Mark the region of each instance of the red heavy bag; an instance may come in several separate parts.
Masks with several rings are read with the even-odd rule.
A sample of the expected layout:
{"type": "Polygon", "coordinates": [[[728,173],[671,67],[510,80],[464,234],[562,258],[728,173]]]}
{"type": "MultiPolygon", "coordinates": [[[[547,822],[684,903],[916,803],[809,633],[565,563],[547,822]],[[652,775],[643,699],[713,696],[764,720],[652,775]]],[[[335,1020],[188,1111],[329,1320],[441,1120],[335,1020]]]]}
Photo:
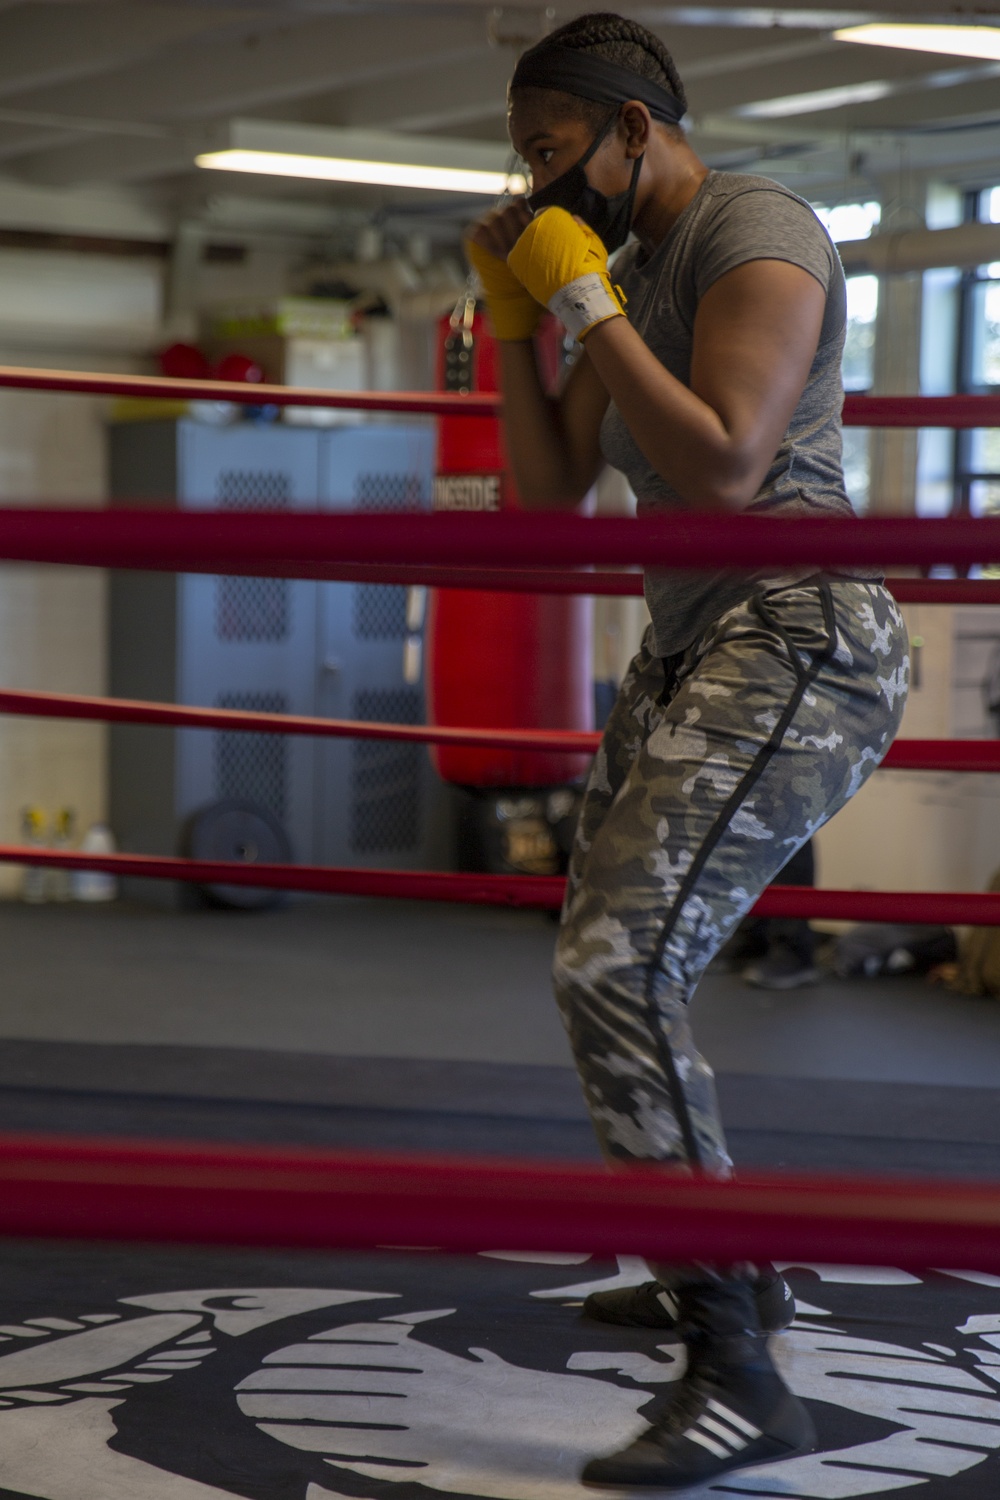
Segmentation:
{"type": "MultiPolygon", "coordinates": [[[[591,730],[594,722],[591,650],[592,607],[590,598],[442,589],[432,591],[428,625],[427,701],[429,723],[449,726],[591,730]]],[[[503,452],[501,422],[497,417],[440,417],[434,501],[435,510],[491,511],[520,508],[503,452]]],[[[585,775],[589,756],[436,746],[431,753],[439,775],[450,783],[479,788],[562,786],[585,775]]],[[[471,301],[463,312],[441,320],[438,345],[438,386],[445,390],[495,391],[499,389],[497,344],[471,301]]],[[[551,364],[558,362],[558,325],[548,336],[551,364]]]]}

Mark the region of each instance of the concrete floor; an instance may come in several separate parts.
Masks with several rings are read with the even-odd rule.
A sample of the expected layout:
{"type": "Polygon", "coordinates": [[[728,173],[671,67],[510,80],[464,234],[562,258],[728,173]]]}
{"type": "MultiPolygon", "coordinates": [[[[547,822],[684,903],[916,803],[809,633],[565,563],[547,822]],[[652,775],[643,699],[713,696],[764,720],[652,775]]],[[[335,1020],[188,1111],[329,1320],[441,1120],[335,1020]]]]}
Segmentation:
{"type": "MultiPolygon", "coordinates": [[[[305,903],[257,915],[216,911],[170,912],[121,903],[105,908],[0,904],[0,1038],[48,1041],[248,1048],[277,1052],[570,1066],[569,1051],[549,993],[548,970],[555,925],[542,914],[343,899],[305,903]]],[[[826,982],[814,989],[779,995],[751,990],[731,975],[708,975],[694,1003],[698,1042],[717,1071],[791,1078],[840,1079],[995,1088],[1000,1082],[1000,1003],[946,995],[917,980],[826,982]]]]}

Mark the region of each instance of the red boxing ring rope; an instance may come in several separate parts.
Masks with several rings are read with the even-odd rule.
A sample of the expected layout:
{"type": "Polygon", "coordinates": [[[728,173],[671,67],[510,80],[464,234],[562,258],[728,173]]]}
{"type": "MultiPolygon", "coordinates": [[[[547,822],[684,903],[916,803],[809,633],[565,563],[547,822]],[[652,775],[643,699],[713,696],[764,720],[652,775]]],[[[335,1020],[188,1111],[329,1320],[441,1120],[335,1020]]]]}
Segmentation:
{"type": "MultiPolygon", "coordinates": [[[[94,870],[119,876],[172,880],[205,885],[225,884],[273,890],[497,906],[556,911],[561,907],[565,884],[562,876],[508,876],[428,871],[404,871],[290,864],[217,861],[121,853],[103,854],[47,850],[36,846],[0,845],[0,864],[19,864],[73,870],[94,870]]],[[[884,892],[770,886],[747,914],[759,917],[802,917],[844,921],[947,925],[1000,926],[1000,894],[972,892],[884,892]]]]}
{"type": "MultiPolygon", "coordinates": [[[[330,568],[330,581],[363,582],[444,588],[482,589],[497,592],[524,592],[598,596],[643,597],[643,578],[641,572],[608,570],[448,568],[341,564],[330,568]]],[[[1000,605],[1000,579],[934,579],[888,576],[885,584],[899,604],[976,604],[1000,605]]]]}
{"type": "Polygon", "coordinates": [[[944,396],[896,395],[878,396],[846,394],[842,416],[843,425],[851,427],[975,429],[1000,426],[1000,400],[996,396],[963,394],[944,396]]]}
{"type": "MultiPolygon", "coordinates": [[[[526,568],[522,569],[448,568],[341,564],[330,569],[330,581],[363,582],[444,588],[481,589],[496,592],[525,592],[567,595],[643,597],[643,573],[631,571],[526,568]]],[[[885,585],[900,604],[1000,604],[1000,579],[932,579],[888,576],[885,585]]]]}
{"type": "MultiPolygon", "coordinates": [[[[321,408],[379,411],[416,415],[498,415],[503,408],[499,395],[478,393],[465,395],[419,392],[336,392],[329,389],[154,376],[110,374],[0,365],[0,386],[27,390],[154,399],[226,401],[246,405],[305,406],[321,408]]],[[[875,396],[847,394],[843,405],[844,426],[903,428],[925,427],[970,428],[1000,427],[1000,398],[988,395],[920,396],[875,396]]]]}
{"type": "MultiPolygon", "coordinates": [[[[87,721],[145,724],[275,734],[299,734],[313,737],[360,738],[388,741],[469,746],[479,748],[594,753],[601,737],[591,731],[495,729],[402,724],[336,719],[268,712],[202,708],[159,703],[0,689],[0,713],[87,721]]],[[[1000,752],[995,758],[1000,771],[1000,752]]]]}
{"type": "MultiPolygon", "coordinates": [[[[448,567],[408,564],[335,563],[325,567],[314,562],[304,564],[287,562],[284,577],[336,582],[353,582],[441,588],[604,597],[643,597],[643,577],[641,572],[592,569],[448,567]]],[[[933,579],[889,576],[885,584],[900,604],[981,604],[1000,605],[1000,579],[933,579]]]]}
{"type": "MultiPolygon", "coordinates": [[[[564,888],[562,876],[507,876],[429,871],[406,871],[238,861],[218,861],[122,853],[99,854],[0,844],[0,864],[21,864],[69,870],[94,870],[122,877],[149,878],[207,885],[219,884],[310,893],[555,910],[560,909],[564,888]]],[[[1000,925],[1000,896],[996,896],[996,920],[1000,925]]]]}
{"type": "Polygon", "coordinates": [[[0,386],[25,390],[166,400],[222,401],[254,406],[270,405],[387,412],[396,414],[485,416],[496,414],[501,407],[497,395],[479,393],[464,395],[433,392],[377,392],[337,391],[321,388],[142,375],[121,375],[22,367],[0,366],[0,386]]]}
{"type": "Polygon", "coordinates": [[[549,512],[493,514],[307,514],[8,508],[0,511],[0,558],[7,561],[254,576],[326,578],[337,565],[358,563],[451,568],[524,566],[587,566],[597,559],[608,564],[700,569],[781,570],[791,567],[924,566],[929,559],[959,567],[1000,561],[1000,518],[813,518],[794,521],[743,514],[727,516],[722,527],[717,516],[688,514],[639,518],[586,518],[549,512]]]}
{"type": "Polygon", "coordinates": [[[7,1135],[0,1138],[0,1234],[322,1248],[387,1248],[414,1243],[462,1253],[506,1246],[527,1250],[641,1255],[679,1263],[740,1260],[880,1264],[922,1271],[939,1265],[1000,1272],[1000,1194],[996,1186],[752,1173],[730,1183],[682,1176],[662,1167],[638,1165],[619,1171],[575,1163],[525,1163],[495,1159],[420,1158],[287,1149],[7,1135]]]}
{"type": "MultiPolygon", "coordinates": [[[[564,730],[530,730],[398,724],[264,712],[207,708],[134,700],[0,689],[0,714],[98,722],[145,724],[164,727],[209,729],[274,734],[299,734],[312,737],[359,738],[387,741],[468,746],[472,748],[531,750],[549,753],[597,752],[601,737],[597,732],[564,730]]],[[[895,741],[880,767],[885,769],[1000,773],[1000,740],[932,740],[904,739],[895,741]]]]}
{"type": "MultiPolygon", "coordinates": [[[[334,563],[325,566],[314,562],[285,562],[283,577],[335,582],[351,582],[509,592],[520,592],[601,597],[643,597],[643,576],[641,572],[594,569],[447,567],[413,564],[334,563]]],[[[958,604],[1000,605],[1000,579],[934,579],[888,576],[885,584],[899,603],[939,605],[958,604]]],[[[244,568],[244,572],[270,576],[270,568],[244,568]]],[[[185,564],[179,571],[194,571],[192,564],[185,564]]],[[[69,509],[63,506],[58,513],[63,516],[69,509]]]]}

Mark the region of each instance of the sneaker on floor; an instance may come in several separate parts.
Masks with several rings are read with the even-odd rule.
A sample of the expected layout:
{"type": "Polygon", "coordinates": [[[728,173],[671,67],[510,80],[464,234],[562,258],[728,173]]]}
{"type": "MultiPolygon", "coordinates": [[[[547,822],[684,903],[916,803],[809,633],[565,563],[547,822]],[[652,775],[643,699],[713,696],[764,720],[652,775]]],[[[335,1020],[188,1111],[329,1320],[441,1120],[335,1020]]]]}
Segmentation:
{"type": "Polygon", "coordinates": [[[712,961],[712,968],[730,972],[739,972],[748,964],[765,956],[768,950],[768,942],[765,931],[765,923],[761,920],[751,919],[741,924],[730,938],[725,942],[712,961]]]}
{"type": "Polygon", "coordinates": [[[816,985],[823,979],[823,972],[812,960],[802,957],[789,945],[781,943],[774,945],[764,956],[742,968],[741,975],[742,980],[751,986],[774,990],[788,990],[816,985]]]}
{"type": "Polygon", "coordinates": [[[767,1355],[762,1340],[753,1340],[753,1357],[747,1362],[694,1357],[689,1371],[675,1387],[673,1399],[663,1417],[619,1453],[589,1461],[581,1476],[584,1483],[610,1487],[635,1485],[674,1491],[702,1485],[730,1471],[784,1459],[812,1450],[816,1441],[815,1429],[803,1404],[785,1387],[767,1355]]]}
{"type": "MultiPolygon", "coordinates": [[[[654,1279],[636,1286],[593,1292],[585,1300],[581,1315],[600,1321],[624,1326],[674,1330],[678,1320],[678,1303],[676,1291],[654,1279]]],[[[773,1266],[762,1267],[752,1286],[762,1332],[769,1334],[780,1332],[789,1326],[795,1315],[795,1302],[790,1286],[773,1266]]]]}

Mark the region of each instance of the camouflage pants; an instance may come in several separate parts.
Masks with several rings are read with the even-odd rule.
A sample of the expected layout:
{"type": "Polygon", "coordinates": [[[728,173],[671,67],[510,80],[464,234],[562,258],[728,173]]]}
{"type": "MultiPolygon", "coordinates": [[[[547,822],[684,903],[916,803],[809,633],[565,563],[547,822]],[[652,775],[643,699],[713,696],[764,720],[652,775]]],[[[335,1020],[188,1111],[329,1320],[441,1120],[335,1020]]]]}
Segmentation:
{"type": "Polygon", "coordinates": [[[858,790],[885,754],[898,728],[906,697],[909,662],[904,624],[890,595],[879,585],[840,579],[816,579],[763,591],[725,614],[683,655],[663,661],[641,648],[626,677],[592,770],[574,849],[554,968],[555,989],[600,1145],[609,1158],[685,1162],[722,1176],[731,1169],[710,1069],[693,1045],[687,1007],[702,973],[735,926],[796,850],[858,790]]]}

